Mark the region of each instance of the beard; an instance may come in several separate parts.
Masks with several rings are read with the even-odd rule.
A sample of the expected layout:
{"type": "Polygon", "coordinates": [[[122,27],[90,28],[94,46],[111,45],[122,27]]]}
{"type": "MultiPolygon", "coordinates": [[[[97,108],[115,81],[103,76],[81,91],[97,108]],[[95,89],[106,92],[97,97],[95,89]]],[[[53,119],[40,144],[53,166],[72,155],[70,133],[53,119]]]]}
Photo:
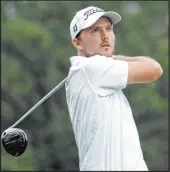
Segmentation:
{"type": "Polygon", "coordinates": [[[88,57],[94,56],[97,55],[101,55],[99,53],[95,52],[91,52],[86,50],[85,52],[85,56],[88,57]]]}

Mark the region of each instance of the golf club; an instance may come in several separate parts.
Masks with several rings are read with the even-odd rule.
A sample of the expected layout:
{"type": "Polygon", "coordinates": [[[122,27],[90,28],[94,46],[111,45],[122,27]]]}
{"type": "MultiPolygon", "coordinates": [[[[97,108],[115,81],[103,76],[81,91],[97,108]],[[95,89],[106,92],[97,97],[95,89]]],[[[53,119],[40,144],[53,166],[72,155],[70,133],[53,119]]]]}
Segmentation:
{"type": "Polygon", "coordinates": [[[18,128],[14,128],[21,122],[36,109],[46,100],[50,97],[64,85],[67,79],[66,77],[63,81],[62,81],[55,87],[46,95],[38,102],[27,112],[17,121],[11,126],[2,133],[1,138],[2,144],[7,153],[11,154],[13,156],[19,156],[23,154],[26,149],[27,145],[27,137],[26,133],[22,130],[18,128]]]}

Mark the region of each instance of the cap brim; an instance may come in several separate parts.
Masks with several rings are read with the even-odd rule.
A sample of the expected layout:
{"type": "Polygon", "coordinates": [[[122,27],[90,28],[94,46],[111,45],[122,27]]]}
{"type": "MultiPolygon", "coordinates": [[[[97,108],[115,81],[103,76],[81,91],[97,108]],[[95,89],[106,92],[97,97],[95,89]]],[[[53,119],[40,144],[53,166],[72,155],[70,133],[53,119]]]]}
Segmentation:
{"type": "Polygon", "coordinates": [[[107,17],[111,20],[112,24],[117,24],[119,21],[120,23],[121,17],[118,13],[114,12],[110,11],[112,12],[107,12],[103,15],[101,15],[107,17]]]}
{"type": "Polygon", "coordinates": [[[89,27],[98,21],[101,17],[105,17],[109,18],[111,22],[113,25],[118,23],[119,21],[120,23],[121,17],[118,13],[110,11],[107,12],[105,12],[105,13],[93,16],[89,21],[89,22],[86,23],[82,29],[88,28],[89,27]]]}

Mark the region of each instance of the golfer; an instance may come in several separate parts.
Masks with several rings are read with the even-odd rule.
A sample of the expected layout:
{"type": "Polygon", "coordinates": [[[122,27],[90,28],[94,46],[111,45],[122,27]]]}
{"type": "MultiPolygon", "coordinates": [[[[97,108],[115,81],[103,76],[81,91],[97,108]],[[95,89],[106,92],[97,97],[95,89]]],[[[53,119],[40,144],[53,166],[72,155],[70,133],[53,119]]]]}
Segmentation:
{"type": "Polygon", "coordinates": [[[138,133],[130,106],[123,92],[128,84],[149,83],[158,79],[163,73],[163,71],[159,63],[150,57],[140,56],[132,57],[114,54],[115,40],[115,36],[113,30],[113,26],[121,20],[121,16],[115,12],[106,12],[102,9],[91,6],[77,12],[71,22],[70,26],[70,30],[72,42],[77,51],[77,55],[70,57],[71,65],[69,72],[67,81],[65,85],[66,89],[66,96],[71,120],[79,155],[79,165],[80,171],[132,171],[148,171],[148,169],[142,152],[138,133]]]}

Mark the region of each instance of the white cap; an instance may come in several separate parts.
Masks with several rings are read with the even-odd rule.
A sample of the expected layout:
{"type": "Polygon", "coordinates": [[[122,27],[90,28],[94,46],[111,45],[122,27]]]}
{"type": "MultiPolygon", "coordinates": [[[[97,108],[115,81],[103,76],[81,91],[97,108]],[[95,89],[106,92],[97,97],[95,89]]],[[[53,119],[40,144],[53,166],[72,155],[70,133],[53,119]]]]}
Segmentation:
{"type": "Polygon", "coordinates": [[[70,24],[70,31],[71,37],[72,39],[76,37],[76,36],[81,30],[89,27],[95,23],[98,19],[102,17],[106,17],[109,18],[113,25],[114,24],[118,23],[121,19],[121,17],[118,13],[111,11],[106,12],[102,9],[97,7],[91,6],[86,8],[85,8],[77,12],[72,20],[70,24]]]}

